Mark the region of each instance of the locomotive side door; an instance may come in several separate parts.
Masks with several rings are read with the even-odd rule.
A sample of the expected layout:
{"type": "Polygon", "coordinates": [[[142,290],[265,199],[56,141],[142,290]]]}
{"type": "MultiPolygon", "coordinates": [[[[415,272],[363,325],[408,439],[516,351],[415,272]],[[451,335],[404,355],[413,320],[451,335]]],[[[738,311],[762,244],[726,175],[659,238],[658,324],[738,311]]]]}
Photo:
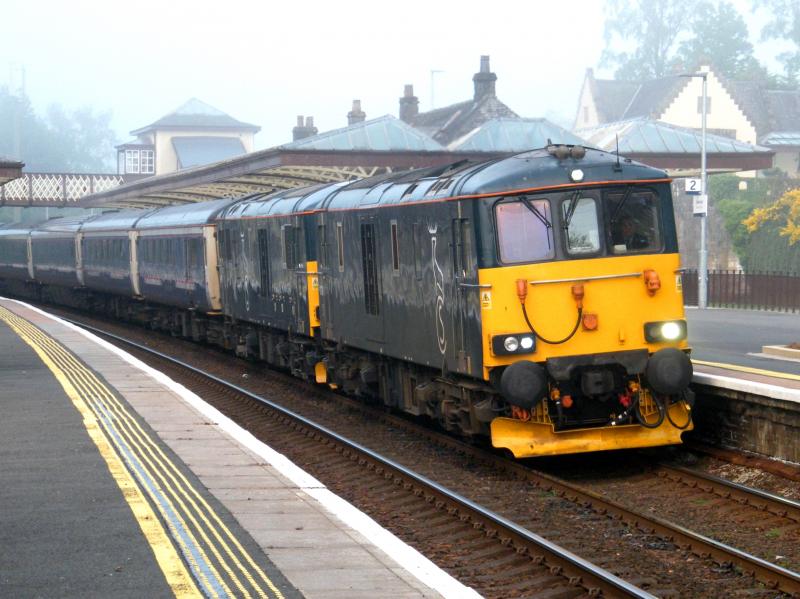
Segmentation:
{"type": "Polygon", "coordinates": [[[284,252],[285,266],[290,277],[289,302],[291,309],[291,317],[292,328],[296,333],[308,334],[307,295],[307,268],[305,260],[305,236],[301,221],[296,217],[291,217],[289,224],[283,225],[281,230],[284,252]]]}
{"type": "Polygon", "coordinates": [[[362,216],[359,221],[359,236],[363,286],[363,304],[360,312],[364,315],[359,319],[364,325],[362,334],[365,339],[375,342],[383,343],[385,339],[385,331],[384,308],[382,300],[381,270],[386,261],[381,259],[381,248],[379,236],[379,219],[374,216],[362,216]]]}
{"type": "Polygon", "coordinates": [[[472,320],[479,314],[480,289],[478,283],[476,257],[473,240],[474,234],[471,220],[462,215],[462,206],[459,202],[459,217],[452,219],[452,257],[454,280],[454,294],[455,304],[452,314],[454,347],[453,354],[458,372],[472,375],[477,367],[478,356],[471,355],[469,344],[472,320]]]}

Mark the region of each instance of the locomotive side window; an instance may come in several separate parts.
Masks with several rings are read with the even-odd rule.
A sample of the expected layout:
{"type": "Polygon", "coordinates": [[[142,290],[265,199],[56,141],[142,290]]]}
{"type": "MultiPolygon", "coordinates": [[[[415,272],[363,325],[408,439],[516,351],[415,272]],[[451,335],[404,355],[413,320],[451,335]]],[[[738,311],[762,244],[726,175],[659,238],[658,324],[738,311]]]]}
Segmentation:
{"type": "Polygon", "coordinates": [[[623,191],[609,191],[604,194],[606,221],[606,235],[609,241],[610,253],[617,255],[631,253],[659,251],[663,247],[661,227],[659,215],[660,208],[658,195],[653,190],[629,188],[623,191]]]}
{"type": "Polygon", "coordinates": [[[339,271],[342,272],[344,271],[344,251],[343,228],[343,224],[339,222],[336,229],[337,235],[337,241],[338,259],[339,271]]]}
{"type": "Polygon", "coordinates": [[[566,236],[566,246],[568,253],[572,255],[591,254],[597,253],[600,249],[600,235],[597,214],[597,207],[595,199],[590,197],[580,197],[577,192],[562,202],[562,221],[566,236]]]}
{"type": "Polygon", "coordinates": [[[362,264],[363,268],[365,309],[368,314],[375,315],[379,314],[377,274],[376,255],[375,225],[370,223],[361,225],[362,264]]]}
{"type": "Polygon", "coordinates": [[[260,229],[258,232],[258,241],[260,265],[260,295],[267,296],[271,287],[269,258],[268,231],[267,229],[260,229]]]}
{"type": "Polygon", "coordinates": [[[550,203],[547,199],[533,200],[502,202],[496,205],[495,209],[500,257],[502,262],[507,263],[529,262],[554,258],[554,243],[550,203]]]}
{"type": "Polygon", "coordinates": [[[282,230],[284,241],[284,258],[286,268],[297,268],[299,261],[299,250],[298,252],[299,238],[297,228],[291,225],[283,225],[282,230]]]}
{"type": "Polygon", "coordinates": [[[391,223],[391,237],[392,259],[392,266],[395,274],[399,274],[400,268],[399,248],[398,233],[398,223],[394,219],[391,223]]]}

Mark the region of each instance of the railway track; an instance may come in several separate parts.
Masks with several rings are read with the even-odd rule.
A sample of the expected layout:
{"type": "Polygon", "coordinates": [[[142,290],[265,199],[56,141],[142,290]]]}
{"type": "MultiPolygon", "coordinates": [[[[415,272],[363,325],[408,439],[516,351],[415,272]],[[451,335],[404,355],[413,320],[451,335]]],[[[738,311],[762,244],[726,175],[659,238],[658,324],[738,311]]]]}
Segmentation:
{"type": "MultiPolygon", "coordinates": [[[[786,569],[698,534],[668,521],[630,508],[581,486],[498,457],[430,431],[420,432],[417,426],[373,409],[373,417],[378,416],[396,428],[412,427],[417,435],[422,435],[482,463],[491,462],[493,468],[543,494],[551,494],[578,506],[594,517],[622,523],[638,534],[658,538],[696,556],[701,561],[717,564],[721,577],[713,584],[717,591],[727,593],[727,589],[735,589],[755,595],[776,596],[783,594],[800,596],[800,576],[786,569]]],[[[470,520],[468,539],[481,532],[479,545],[471,547],[458,540],[458,547],[467,550],[459,559],[475,556],[494,565],[488,570],[498,570],[496,564],[502,564],[502,583],[490,583],[470,567],[466,567],[476,579],[476,585],[458,575],[459,565],[453,573],[488,596],[523,596],[527,592],[518,579],[520,571],[527,571],[531,564],[545,567],[535,584],[557,583],[552,580],[553,572],[561,572],[572,585],[586,576],[575,572],[576,562],[568,563],[568,567],[548,561],[542,554],[524,546],[523,541],[481,519],[471,520],[464,515],[465,506],[449,505],[434,493],[423,491],[407,479],[388,473],[383,465],[372,465],[367,468],[378,471],[391,485],[376,494],[382,503],[395,494],[393,490],[409,487],[418,495],[424,495],[428,509],[418,512],[425,515],[421,523],[435,522],[437,526],[433,529],[427,524],[428,539],[424,533],[417,542],[434,544],[451,525],[443,513],[455,514],[457,520],[470,520]],[[486,539],[501,539],[499,544],[512,549],[516,557],[500,557],[486,539]],[[431,506],[438,506],[439,512],[430,513],[431,506]],[[516,582],[508,587],[509,578],[516,582]]],[[[798,512],[795,504],[766,496],[741,487],[732,490],[722,481],[698,480],[692,472],[675,470],[665,466],[660,471],[661,478],[704,493],[712,492],[720,498],[731,498],[741,506],[770,514],[777,518],[794,518],[798,512]]],[[[654,572],[649,576],[645,573],[621,572],[631,584],[640,584],[657,596],[684,596],[687,590],[654,572]]],[[[578,593],[614,593],[620,590],[584,583],[578,593]]],[[[605,555],[597,557],[590,551],[592,561],[617,570],[623,570],[605,555]]],[[[545,536],[558,541],[559,531],[545,530],[545,536]]],[[[413,510],[390,510],[389,512],[414,514],[413,510]]],[[[317,465],[323,472],[331,469],[330,464],[317,465]]],[[[442,550],[433,547],[433,556],[442,550]]],[[[517,533],[526,530],[523,523],[517,533]]]]}
{"type": "Polygon", "coordinates": [[[376,509],[395,520],[402,519],[423,551],[462,581],[486,596],[507,597],[624,597],[653,598],[651,594],[435,482],[281,406],[192,366],[128,340],[78,322],[73,323],[147,354],[149,362],[211,403],[232,410],[239,419],[247,421],[251,430],[255,427],[263,438],[301,464],[314,464],[313,472],[325,481],[344,481],[358,488],[359,504],[367,504],[374,518],[376,509]]]}

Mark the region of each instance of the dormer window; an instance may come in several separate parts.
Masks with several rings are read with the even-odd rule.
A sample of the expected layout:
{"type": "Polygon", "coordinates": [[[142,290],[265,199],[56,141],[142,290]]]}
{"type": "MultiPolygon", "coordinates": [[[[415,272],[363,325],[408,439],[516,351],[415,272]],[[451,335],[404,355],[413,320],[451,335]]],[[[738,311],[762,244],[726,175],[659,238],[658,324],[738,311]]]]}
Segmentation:
{"type": "Polygon", "coordinates": [[[118,174],[138,174],[151,175],[155,173],[155,162],[154,149],[152,145],[126,144],[118,147],[118,174]]]}

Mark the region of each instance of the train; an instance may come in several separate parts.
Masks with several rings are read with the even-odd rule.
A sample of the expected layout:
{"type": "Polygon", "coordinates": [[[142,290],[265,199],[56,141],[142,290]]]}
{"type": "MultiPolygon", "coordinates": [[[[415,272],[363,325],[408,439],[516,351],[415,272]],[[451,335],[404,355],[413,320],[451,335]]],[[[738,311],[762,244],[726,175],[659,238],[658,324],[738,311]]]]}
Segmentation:
{"type": "Polygon", "coordinates": [[[5,294],[88,309],[217,346],[370,402],[434,420],[444,429],[470,439],[486,439],[518,458],[677,444],[692,426],[692,370],[683,302],[680,264],[669,177],[665,172],[599,149],[551,144],[543,148],[484,161],[462,161],[444,166],[385,174],[369,178],[150,210],[113,211],[83,218],[57,218],[32,227],[8,225],[0,229],[0,285],[5,294]]]}

